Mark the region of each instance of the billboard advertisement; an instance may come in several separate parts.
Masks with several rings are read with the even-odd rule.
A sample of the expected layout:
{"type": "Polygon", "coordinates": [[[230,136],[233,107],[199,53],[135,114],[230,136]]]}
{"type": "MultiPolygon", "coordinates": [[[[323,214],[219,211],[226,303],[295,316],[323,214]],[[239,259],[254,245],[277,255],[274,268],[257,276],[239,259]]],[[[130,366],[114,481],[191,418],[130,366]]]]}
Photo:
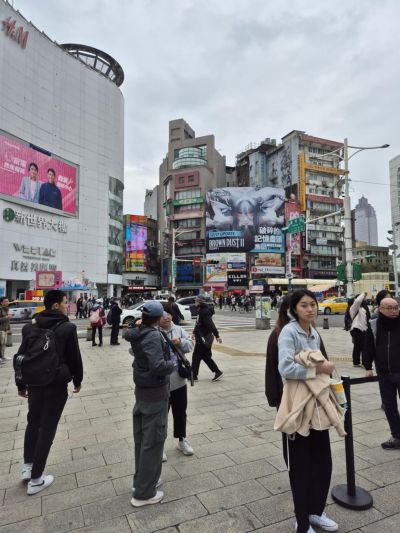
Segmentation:
{"type": "Polygon", "coordinates": [[[245,271],[237,271],[231,270],[227,272],[227,284],[228,288],[247,288],[248,286],[248,279],[247,272],[245,271]]]}
{"type": "Polygon", "coordinates": [[[207,253],[222,252],[255,252],[284,253],[284,237],[282,231],[284,224],[284,209],[285,197],[284,190],[280,188],[265,187],[258,189],[251,187],[214,188],[207,192],[206,205],[207,253]]]}
{"type": "Polygon", "coordinates": [[[237,270],[246,271],[246,254],[242,253],[237,254],[223,253],[217,253],[213,254],[207,254],[206,275],[206,285],[221,284],[227,283],[227,270],[237,270]]]}
{"type": "Polygon", "coordinates": [[[48,289],[46,290],[55,289],[60,289],[62,286],[62,271],[36,271],[36,289],[48,289]]]}
{"type": "Polygon", "coordinates": [[[130,272],[146,272],[147,232],[147,217],[134,215],[125,215],[125,271],[130,272]]]}
{"type": "Polygon", "coordinates": [[[46,210],[50,208],[72,215],[76,215],[77,209],[77,167],[60,159],[49,152],[13,139],[0,133],[0,195],[9,200],[22,203],[29,202],[34,207],[46,210]]]}
{"type": "MultiPolygon", "coordinates": [[[[286,240],[286,244],[287,250],[291,249],[290,250],[292,254],[297,255],[301,255],[301,233],[291,233],[286,240]]],[[[296,201],[293,200],[286,203],[285,208],[285,215],[286,225],[288,225],[291,219],[300,218],[300,204],[296,201]]]]}

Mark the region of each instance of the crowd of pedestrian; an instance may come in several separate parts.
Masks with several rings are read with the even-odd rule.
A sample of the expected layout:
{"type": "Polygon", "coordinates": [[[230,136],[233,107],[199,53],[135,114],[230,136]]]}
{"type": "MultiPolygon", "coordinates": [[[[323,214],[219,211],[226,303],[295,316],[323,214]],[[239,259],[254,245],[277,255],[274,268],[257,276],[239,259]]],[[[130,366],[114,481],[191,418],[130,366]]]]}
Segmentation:
{"type": "MultiPolygon", "coordinates": [[[[345,434],[343,426],[344,409],[337,401],[330,385],[335,368],[315,327],[318,311],[318,303],[314,293],[307,290],[298,290],[285,297],[280,297],[278,320],[268,339],[265,375],[265,391],[268,403],[277,409],[274,429],[282,433],[282,452],[288,471],[298,533],[314,533],[314,526],[326,531],[337,531],[338,525],[324,513],[332,473],[332,460],[329,429],[334,428],[342,438],[345,434]]],[[[133,423],[135,467],[131,505],[139,507],[160,502],[165,494],[160,490],[162,465],[167,459],[164,446],[167,435],[168,410],[172,410],[173,434],[178,449],[185,457],[195,453],[187,435],[188,379],[192,384],[197,381],[201,360],[213,373],[212,381],[218,381],[224,376],[212,355],[213,342],[223,342],[213,320],[214,310],[205,297],[200,295],[195,298],[198,311],[195,325],[191,337],[179,324],[182,318],[173,297],[166,302],[147,301],[143,307],[141,318],[124,335],[133,356],[133,379],[135,386],[135,403],[133,409],[133,423]],[[193,352],[191,364],[185,355],[193,352]]],[[[74,394],[80,391],[83,378],[83,369],[76,328],[67,317],[67,297],[62,291],[52,290],[44,298],[45,311],[35,315],[31,323],[25,325],[22,331],[22,342],[14,359],[15,377],[19,396],[28,399],[28,420],[25,434],[22,479],[28,481],[27,494],[36,494],[50,485],[54,478],[45,472],[46,461],[67,399],[67,384],[73,380],[74,394]]],[[[400,418],[397,401],[400,390],[400,359],[397,352],[400,342],[399,304],[388,291],[383,291],[376,296],[376,311],[372,316],[362,293],[349,301],[344,325],[353,339],[353,365],[363,365],[367,376],[372,376],[375,365],[383,407],[392,436],[381,445],[386,449],[400,449],[400,418]]],[[[103,340],[102,329],[106,321],[111,325],[111,345],[117,345],[121,310],[117,300],[112,299],[107,317],[101,301],[91,302],[90,319],[92,330],[92,345],[96,346],[96,332],[101,347],[103,340]]],[[[0,299],[0,356],[4,358],[4,337],[9,329],[8,300],[0,299]]]]}

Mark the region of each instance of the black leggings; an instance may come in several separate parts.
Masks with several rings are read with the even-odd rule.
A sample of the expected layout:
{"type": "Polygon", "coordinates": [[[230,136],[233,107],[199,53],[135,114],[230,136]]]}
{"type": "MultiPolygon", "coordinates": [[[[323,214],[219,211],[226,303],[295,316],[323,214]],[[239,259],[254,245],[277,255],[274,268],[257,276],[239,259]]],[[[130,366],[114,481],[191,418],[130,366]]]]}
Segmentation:
{"type": "MultiPolygon", "coordinates": [[[[364,346],[364,343],[366,332],[362,331],[355,327],[350,333],[352,337],[353,341],[353,350],[352,357],[354,365],[359,365],[363,350],[364,346]]],[[[364,365],[364,361],[362,360],[362,361],[364,365]]]]}
{"type": "Polygon", "coordinates": [[[101,345],[103,340],[102,331],[102,326],[92,326],[92,344],[96,343],[95,342],[96,330],[98,329],[99,340],[99,344],[101,345]]]}
{"type": "Polygon", "coordinates": [[[186,423],[187,415],[186,417],[187,401],[187,385],[170,392],[169,404],[169,408],[172,408],[174,431],[174,438],[186,438],[186,423]]]}
{"type": "Polygon", "coordinates": [[[67,385],[62,384],[43,387],[31,387],[28,391],[28,407],[29,409],[27,417],[28,422],[25,433],[24,446],[24,463],[33,463],[31,478],[35,479],[40,477],[44,470],[49,452],[57,429],[58,423],[67,400],[67,385]]]}
{"type": "Polygon", "coordinates": [[[332,465],[329,430],[317,431],[311,429],[309,437],[304,437],[296,433],[293,441],[285,434],[283,441],[283,455],[289,470],[289,476],[298,528],[297,533],[306,533],[310,527],[309,514],[321,515],[325,507],[331,479],[332,465]],[[287,453],[289,447],[289,460],[287,453]]]}

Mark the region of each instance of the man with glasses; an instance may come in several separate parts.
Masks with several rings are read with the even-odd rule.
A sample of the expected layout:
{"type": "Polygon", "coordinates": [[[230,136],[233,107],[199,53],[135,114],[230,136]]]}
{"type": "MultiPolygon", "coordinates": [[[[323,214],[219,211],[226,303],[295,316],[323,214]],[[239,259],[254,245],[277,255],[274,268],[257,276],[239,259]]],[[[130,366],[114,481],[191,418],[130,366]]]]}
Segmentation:
{"type": "Polygon", "coordinates": [[[397,401],[397,396],[400,392],[400,325],[399,306],[396,300],[388,296],[380,301],[378,318],[370,320],[370,327],[367,333],[364,351],[366,377],[373,376],[372,364],[374,361],[376,371],[379,381],[379,385],[382,402],[392,435],[390,439],[382,443],[383,449],[400,449],[400,416],[397,401]]]}

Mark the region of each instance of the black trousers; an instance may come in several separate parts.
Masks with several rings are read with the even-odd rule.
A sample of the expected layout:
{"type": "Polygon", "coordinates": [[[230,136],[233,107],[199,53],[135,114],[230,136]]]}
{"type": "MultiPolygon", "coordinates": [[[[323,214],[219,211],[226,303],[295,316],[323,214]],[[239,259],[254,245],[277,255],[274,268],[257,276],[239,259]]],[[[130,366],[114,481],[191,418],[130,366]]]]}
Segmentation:
{"type": "Polygon", "coordinates": [[[202,342],[201,340],[196,340],[195,346],[192,357],[192,364],[193,374],[194,378],[197,378],[201,361],[203,360],[209,368],[213,373],[218,372],[219,370],[218,366],[212,358],[212,353],[211,348],[207,348],[202,342]]]}
{"type": "Polygon", "coordinates": [[[114,344],[118,343],[119,325],[119,323],[115,324],[112,324],[111,329],[111,331],[110,344],[114,344]]]}
{"type": "Polygon", "coordinates": [[[98,330],[99,340],[99,344],[101,345],[103,341],[102,332],[102,326],[92,326],[92,344],[96,343],[95,342],[96,330],[98,330]]]}
{"type": "Polygon", "coordinates": [[[296,433],[293,441],[287,435],[284,441],[283,452],[285,461],[289,471],[289,476],[298,528],[297,533],[306,533],[310,527],[309,514],[321,515],[325,507],[331,479],[332,465],[330,442],[328,430],[319,431],[311,430],[309,437],[304,437],[296,433]]]}
{"type": "Polygon", "coordinates": [[[394,438],[400,439],[400,416],[397,401],[397,395],[400,394],[400,373],[394,373],[390,374],[378,374],[380,392],[385,411],[386,417],[390,427],[391,433],[394,438]]]}
{"type": "MultiPolygon", "coordinates": [[[[363,350],[364,346],[364,342],[366,333],[356,328],[354,328],[350,333],[352,337],[353,341],[353,352],[352,354],[353,364],[356,365],[360,364],[363,350]]],[[[365,362],[362,360],[363,364],[365,362]]]]}
{"type": "Polygon", "coordinates": [[[180,388],[170,392],[169,404],[168,409],[172,409],[173,418],[174,434],[174,438],[186,438],[186,423],[187,417],[186,413],[187,407],[187,385],[180,388]]]}
{"type": "Polygon", "coordinates": [[[44,470],[49,452],[55,436],[58,424],[68,396],[67,389],[67,385],[59,384],[45,387],[31,387],[28,391],[28,411],[27,420],[28,422],[25,433],[24,446],[24,463],[33,463],[31,477],[35,479],[40,477],[44,470]]]}

